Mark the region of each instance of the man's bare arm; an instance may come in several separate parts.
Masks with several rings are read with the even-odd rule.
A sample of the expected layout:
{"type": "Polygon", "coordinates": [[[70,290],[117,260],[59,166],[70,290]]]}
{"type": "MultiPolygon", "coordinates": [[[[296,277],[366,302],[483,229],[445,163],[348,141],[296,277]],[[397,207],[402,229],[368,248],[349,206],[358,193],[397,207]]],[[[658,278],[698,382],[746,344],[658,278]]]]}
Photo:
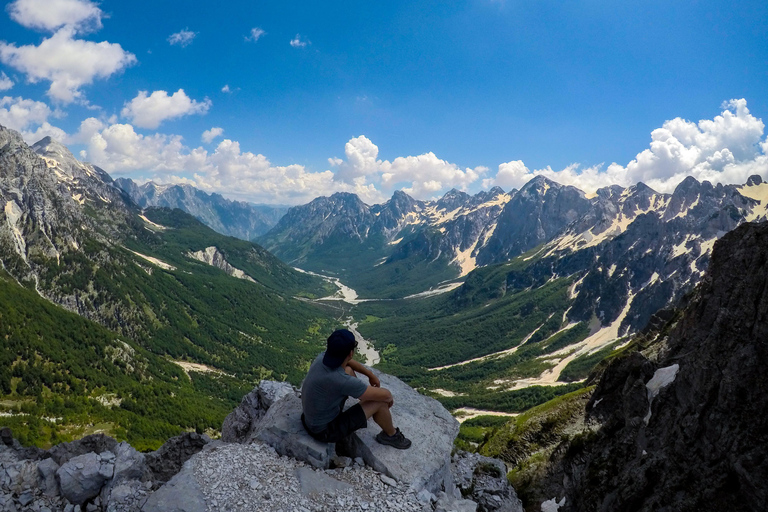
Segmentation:
{"type": "Polygon", "coordinates": [[[379,380],[372,371],[360,363],[352,359],[348,361],[347,366],[348,366],[357,373],[365,375],[369,378],[370,385],[377,388],[380,387],[380,382],[379,380]]]}

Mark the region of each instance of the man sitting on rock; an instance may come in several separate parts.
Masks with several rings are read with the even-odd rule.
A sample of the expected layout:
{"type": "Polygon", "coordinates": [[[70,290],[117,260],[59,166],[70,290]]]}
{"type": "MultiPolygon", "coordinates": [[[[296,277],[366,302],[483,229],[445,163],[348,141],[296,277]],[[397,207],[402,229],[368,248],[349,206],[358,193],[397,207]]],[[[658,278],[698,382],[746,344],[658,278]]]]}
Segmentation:
{"type": "Polygon", "coordinates": [[[305,428],[312,437],[322,442],[338,442],[356,430],[367,427],[367,418],[372,417],[383,430],[375,437],[379,443],[401,449],[408,449],[412,444],[393,424],[390,409],[394,402],[391,392],[385,388],[381,388],[379,379],[367,368],[353,359],[354,353],[357,343],[353,334],[348,329],[340,329],[333,332],[327,340],[327,349],[314,360],[302,385],[302,399],[303,413],[301,419],[305,428]],[[359,399],[359,403],[344,411],[344,403],[349,396],[359,399]],[[369,387],[356,377],[356,372],[366,375],[370,383],[369,387]]]}

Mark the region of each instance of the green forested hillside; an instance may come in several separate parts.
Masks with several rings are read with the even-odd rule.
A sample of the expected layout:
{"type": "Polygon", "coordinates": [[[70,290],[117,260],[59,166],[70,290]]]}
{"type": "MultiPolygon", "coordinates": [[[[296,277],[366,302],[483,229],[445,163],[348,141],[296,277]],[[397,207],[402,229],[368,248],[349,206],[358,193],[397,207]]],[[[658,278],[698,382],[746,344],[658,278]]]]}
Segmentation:
{"type": "Polygon", "coordinates": [[[260,379],[286,380],[298,384],[336,323],[328,312],[304,299],[331,294],[332,287],[319,278],[294,271],[255,244],[217,234],[180,210],[154,210],[144,213],[157,226],[130,216],[119,243],[104,243],[103,237],[86,237],[76,250],[64,251],[56,258],[30,254],[30,262],[39,270],[37,283],[27,280],[22,287],[9,274],[3,274],[0,331],[2,337],[2,406],[1,425],[11,425],[24,442],[44,444],[102,429],[137,446],[154,447],[182,429],[219,429],[225,416],[260,379]],[[215,246],[230,265],[244,272],[253,280],[239,279],[188,255],[215,246]],[[173,360],[209,365],[214,373],[190,372],[191,380],[173,360]],[[35,285],[46,296],[79,312],[80,317],[47,301],[33,291],[35,285]],[[42,417],[62,418],[53,423],[42,417]]]}
{"type": "Polygon", "coordinates": [[[120,337],[101,326],[52,304],[33,291],[19,285],[4,272],[0,270],[0,424],[10,426],[21,442],[43,446],[102,430],[120,439],[126,439],[138,448],[155,448],[184,429],[218,429],[223,418],[232,408],[241,394],[250,388],[250,383],[229,378],[206,378],[192,372],[188,377],[179,366],[153,354],[124,337],[120,337]]]}

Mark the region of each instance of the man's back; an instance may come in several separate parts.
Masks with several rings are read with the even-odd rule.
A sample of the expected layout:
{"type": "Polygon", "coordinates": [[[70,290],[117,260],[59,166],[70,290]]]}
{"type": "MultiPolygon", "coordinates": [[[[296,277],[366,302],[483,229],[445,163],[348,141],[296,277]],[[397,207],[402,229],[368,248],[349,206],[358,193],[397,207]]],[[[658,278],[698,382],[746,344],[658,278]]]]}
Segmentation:
{"type": "Polygon", "coordinates": [[[347,374],[343,367],[330,368],[323,364],[323,358],[326,352],[322,352],[313,362],[302,385],[302,404],[307,427],[314,432],[319,432],[339,414],[348,395],[358,399],[367,390],[367,385],[362,381],[347,374]]]}

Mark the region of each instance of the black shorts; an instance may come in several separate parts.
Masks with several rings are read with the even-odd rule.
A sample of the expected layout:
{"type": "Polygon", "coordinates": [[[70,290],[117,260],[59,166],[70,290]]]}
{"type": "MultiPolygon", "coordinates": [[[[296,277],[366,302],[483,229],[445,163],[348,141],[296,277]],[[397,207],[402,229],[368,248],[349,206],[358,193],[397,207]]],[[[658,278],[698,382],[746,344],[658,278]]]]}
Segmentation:
{"type": "Polygon", "coordinates": [[[358,429],[367,427],[367,419],[364,411],[359,403],[354,405],[342,412],[328,424],[323,431],[316,433],[312,432],[307,428],[303,413],[301,419],[305,429],[313,438],[321,442],[334,443],[339,441],[358,429]]]}

